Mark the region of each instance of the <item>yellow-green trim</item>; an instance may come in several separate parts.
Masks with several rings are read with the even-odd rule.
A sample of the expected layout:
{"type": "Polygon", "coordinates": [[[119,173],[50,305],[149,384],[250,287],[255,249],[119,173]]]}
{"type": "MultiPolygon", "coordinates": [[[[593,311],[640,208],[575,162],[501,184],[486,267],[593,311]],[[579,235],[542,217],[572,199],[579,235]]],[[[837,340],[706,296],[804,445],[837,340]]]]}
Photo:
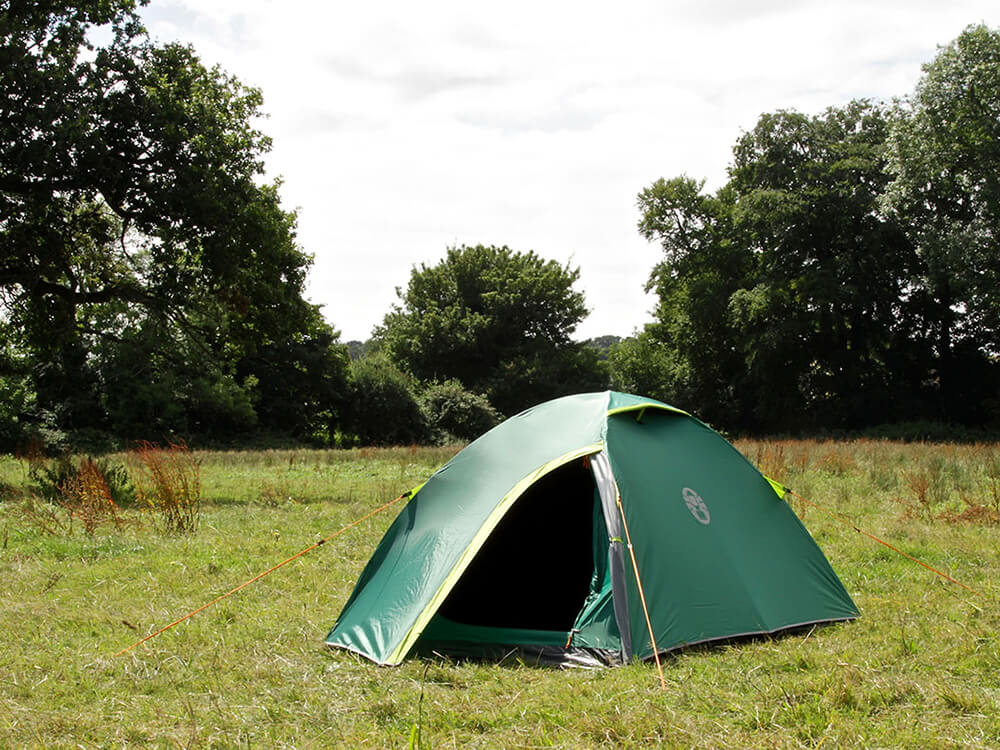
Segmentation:
{"type": "Polygon", "coordinates": [[[607,416],[633,411],[643,411],[649,408],[658,409],[675,413],[687,416],[691,416],[689,413],[677,408],[655,402],[641,402],[634,404],[615,408],[607,411],[607,416]]]}
{"type": "Polygon", "coordinates": [[[784,499],[785,495],[790,491],[785,486],[778,482],[762,474],[762,475],[767,481],[776,493],[780,499],[784,499]]]}
{"type": "Polygon", "coordinates": [[[489,515],[427,605],[421,612],[405,636],[385,661],[385,665],[396,665],[401,663],[429,622],[457,583],[459,579],[493,531],[518,498],[541,477],[553,470],[573,460],[600,452],[605,447],[602,441],[575,450],[548,462],[520,480],[501,500],[489,515]]]}

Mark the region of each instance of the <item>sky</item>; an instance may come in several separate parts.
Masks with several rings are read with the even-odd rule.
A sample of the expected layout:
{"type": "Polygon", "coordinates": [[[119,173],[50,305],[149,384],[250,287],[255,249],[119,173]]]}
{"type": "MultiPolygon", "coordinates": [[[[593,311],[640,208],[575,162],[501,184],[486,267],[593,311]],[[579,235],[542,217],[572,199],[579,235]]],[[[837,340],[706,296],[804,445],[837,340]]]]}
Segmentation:
{"type": "Polygon", "coordinates": [[[788,108],[812,115],[859,98],[889,100],[910,95],[925,63],[971,23],[1000,27],[1000,4],[993,0],[841,0],[701,0],[533,2],[307,2],[303,0],[151,0],[142,15],[154,40],[190,43],[205,61],[262,90],[267,118],[259,126],[274,142],[266,161],[269,178],[282,178],[282,205],[298,211],[298,242],[314,258],[306,293],[345,340],[366,340],[395,302],[415,266],[436,264],[455,245],[503,245],[578,269],[590,313],[574,334],[578,340],[608,334],[627,336],[649,321],[655,299],[643,287],[661,251],[638,235],[636,194],[657,179],[687,174],[713,190],[724,184],[734,143],[764,113],[788,108]]]}

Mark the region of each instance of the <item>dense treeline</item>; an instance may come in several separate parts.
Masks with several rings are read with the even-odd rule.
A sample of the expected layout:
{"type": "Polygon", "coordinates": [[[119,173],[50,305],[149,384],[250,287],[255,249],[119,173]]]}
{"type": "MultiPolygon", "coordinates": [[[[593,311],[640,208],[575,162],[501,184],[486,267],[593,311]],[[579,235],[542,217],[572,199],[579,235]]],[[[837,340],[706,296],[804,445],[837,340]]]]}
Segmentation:
{"type": "Polygon", "coordinates": [[[921,418],[976,426],[1000,421],[1000,284],[1000,33],[972,26],[928,64],[912,99],[893,108],[860,100],[813,117],[793,112],[767,113],[735,144],[728,182],[712,195],[704,193],[703,183],[686,176],[658,180],[639,194],[640,233],[662,245],[665,255],[648,282],[659,298],[654,321],[613,353],[612,372],[617,387],[667,398],[731,430],[772,431],[855,428],[921,418]]]}
{"type": "Polygon", "coordinates": [[[658,180],[639,194],[640,232],[665,250],[648,283],[658,300],[654,321],[631,339],[576,342],[571,337],[587,312],[576,269],[505,247],[451,247],[440,264],[417,267],[369,342],[341,344],[338,333],[302,295],[311,259],[296,242],[296,215],[279,207],[279,183],[264,181],[263,162],[271,141],[254,127],[263,106],[260,92],[201,62],[191,47],[152,44],[137,20],[137,0],[48,1],[0,9],[0,418],[0,450],[13,450],[36,438],[49,445],[106,445],[178,435],[196,441],[293,440],[323,444],[394,443],[469,439],[521,408],[563,394],[612,386],[663,398],[728,429],[760,431],[855,427],[923,418],[977,425],[1000,420],[997,334],[1000,327],[1000,35],[984,27],[971,27],[929,63],[912,98],[894,107],[860,100],[813,117],[789,111],[766,114],[735,144],[728,183],[712,194],[688,175],[658,180]],[[93,46],[87,33],[98,25],[109,29],[104,46],[93,46]]]}

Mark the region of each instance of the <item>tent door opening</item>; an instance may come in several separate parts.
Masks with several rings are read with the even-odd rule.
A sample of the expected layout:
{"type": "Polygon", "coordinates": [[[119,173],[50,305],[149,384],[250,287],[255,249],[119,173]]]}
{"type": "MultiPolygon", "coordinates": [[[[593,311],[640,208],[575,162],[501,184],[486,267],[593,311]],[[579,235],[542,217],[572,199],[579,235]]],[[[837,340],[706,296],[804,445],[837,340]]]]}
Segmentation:
{"type": "Polygon", "coordinates": [[[574,460],[550,472],[535,483],[516,501],[475,557],[439,610],[439,615],[455,623],[496,628],[567,633],[572,629],[590,593],[595,571],[595,483],[592,473],[583,460],[574,460]]]}

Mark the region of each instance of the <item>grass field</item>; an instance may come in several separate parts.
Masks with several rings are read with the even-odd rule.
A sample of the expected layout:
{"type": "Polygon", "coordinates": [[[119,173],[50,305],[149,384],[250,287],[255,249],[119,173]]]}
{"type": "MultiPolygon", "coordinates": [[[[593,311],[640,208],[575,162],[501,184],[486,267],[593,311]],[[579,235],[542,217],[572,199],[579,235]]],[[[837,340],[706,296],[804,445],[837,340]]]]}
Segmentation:
{"type": "Polygon", "coordinates": [[[381,668],[321,644],[370,554],[397,510],[383,513],[125,655],[114,653],[414,486],[452,455],[450,449],[199,453],[203,502],[197,534],[163,535],[149,515],[132,508],[94,531],[47,529],[25,509],[32,483],[24,460],[0,459],[0,747],[111,748],[347,747],[520,748],[559,747],[1000,748],[1000,611],[997,600],[1000,571],[1000,447],[862,442],[738,442],[738,447],[764,471],[803,495],[977,590],[971,594],[798,500],[791,501],[862,611],[860,620],[781,638],[684,651],[665,659],[666,691],[649,663],[597,671],[560,671],[517,664],[409,660],[400,668],[381,668]]]}

